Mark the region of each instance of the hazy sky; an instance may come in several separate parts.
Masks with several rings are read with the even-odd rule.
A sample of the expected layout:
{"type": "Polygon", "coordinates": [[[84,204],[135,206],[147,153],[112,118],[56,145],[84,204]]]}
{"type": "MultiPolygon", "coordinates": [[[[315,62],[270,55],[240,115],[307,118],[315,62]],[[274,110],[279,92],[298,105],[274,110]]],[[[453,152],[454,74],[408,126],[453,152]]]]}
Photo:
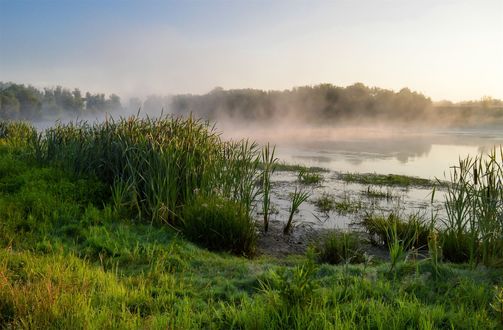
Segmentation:
{"type": "Polygon", "coordinates": [[[272,1],[160,1],[150,0],[126,1],[82,0],[78,1],[20,0],[0,0],[0,80],[29,83],[39,87],[60,85],[93,91],[114,92],[124,97],[154,93],[204,93],[216,86],[238,88],[282,89],[325,82],[344,86],[357,82],[396,90],[406,86],[426,94],[436,100],[479,99],[484,94],[503,99],[503,0],[452,1],[434,0],[272,1]]]}

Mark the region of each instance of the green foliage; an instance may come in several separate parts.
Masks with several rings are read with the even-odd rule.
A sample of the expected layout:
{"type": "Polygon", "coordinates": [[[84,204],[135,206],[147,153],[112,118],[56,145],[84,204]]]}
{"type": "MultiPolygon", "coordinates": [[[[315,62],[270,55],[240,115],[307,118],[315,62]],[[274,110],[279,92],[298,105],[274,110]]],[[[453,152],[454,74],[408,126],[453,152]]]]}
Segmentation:
{"type": "Polygon", "coordinates": [[[54,88],[46,88],[42,91],[30,86],[26,86],[22,84],[6,83],[0,82],[0,120],[38,120],[46,118],[53,118],[62,115],[67,115],[75,117],[81,115],[86,115],[118,110],[122,108],[119,97],[113,94],[106,98],[104,94],[96,94],[86,93],[85,98],[77,88],[72,91],[59,86],[54,88]]]}
{"type": "Polygon", "coordinates": [[[206,197],[200,195],[192,201],[184,206],[183,217],[183,233],[190,239],[212,250],[223,251],[228,251],[240,255],[252,256],[255,252],[257,236],[254,222],[249,215],[245,207],[237,202],[214,196],[206,197]]]}
{"type": "Polygon", "coordinates": [[[318,256],[320,262],[332,264],[347,263],[361,263],[365,261],[365,257],[362,248],[362,238],[355,233],[337,231],[333,230],[323,235],[315,246],[315,250],[318,256]]]}

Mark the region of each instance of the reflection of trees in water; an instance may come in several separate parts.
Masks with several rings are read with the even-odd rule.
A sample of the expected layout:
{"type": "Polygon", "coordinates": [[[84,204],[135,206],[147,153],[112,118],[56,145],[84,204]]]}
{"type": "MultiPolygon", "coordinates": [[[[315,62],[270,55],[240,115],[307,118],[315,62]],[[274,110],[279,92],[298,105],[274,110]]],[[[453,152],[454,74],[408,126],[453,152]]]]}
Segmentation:
{"type": "Polygon", "coordinates": [[[427,156],[431,149],[432,144],[431,141],[411,137],[405,138],[401,137],[392,139],[362,139],[350,141],[330,141],[306,143],[306,147],[316,150],[326,150],[327,153],[341,155],[343,156],[345,160],[352,164],[357,165],[361,164],[365,160],[374,160],[395,158],[402,163],[407,163],[410,158],[427,156]]]}
{"type": "MultiPolygon", "coordinates": [[[[478,134],[465,134],[462,132],[446,132],[438,134],[398,134],[388,138],[360,138],[352,140],[343,140],[309,141],[301,144],[313,150],[323,150],[327,153],[339,157],[343,156],[344,160],[354,165],[360,165],[363,161],[384,159],[395,159],[404,164],[415,158],[427,157],[431,150],[434,144],[440,145],[467,146],[478,146],[478,152],[486,154],[492,150],[494,146],[498,147],[503,144],[503,137],[499,136],[494,136],[488,137],[481,132],[478,134]]],[[[316,161],[329,161],[327,159],[316,161]]]]}

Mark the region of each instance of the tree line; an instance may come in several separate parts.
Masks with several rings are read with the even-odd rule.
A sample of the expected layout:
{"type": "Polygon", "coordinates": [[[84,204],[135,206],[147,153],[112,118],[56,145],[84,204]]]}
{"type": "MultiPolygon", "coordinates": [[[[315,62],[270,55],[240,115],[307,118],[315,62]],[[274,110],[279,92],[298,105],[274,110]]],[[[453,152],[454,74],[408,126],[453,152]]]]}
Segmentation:
{"type": "Polygon", "coordinates": [[[93,94],[88,92],[83,95],[79,89],[70,90],[59,86],[54,88],[45,88],[42,90],[21,84],[9,83],[0,82],[0,119],[7,120],[25,120],[34,121],[44,119],[57,118],[62,116],[69,117],[76,117],[114,111],[122,109],[121,102],[119,96],[113,94],[107,97],[101,93],[93,94]]]}
{"type": "Polygon", "coordinates": [[[180,95],[174,96],[170,106],[175,113],[192,113],[204,115],[210,118],[217,118],[223,115],[232,118],[258,120],[281,119],[286,117],[295,118],[304,121],[318,122],[323,123],[344,120],[378,119],[395,120],[414,120],[424,115],[432,106],[431,99],[419,93],[404,88],[397,92],[375,87],[368,87],[360,83],[345,87],[340,87],[329,84],[299,87],[282,91],[268,91],[249,89],[225,90],[217,88],[205,95],[180,95]]]}
{"type": "Polygon", "coordinates": [[[123,107],[120,99],[115,93],[107,97],[102,93],[92,94],[88,92],[84,94],[78,89],[71,90],[61,87],[39,89],[21,84],[7,83],[0,82],[0,119],[15,120],[32,120],[80,117],[84,118],[107,112],[119,112],[119,115],[139,112],[157,116],[161,111],[178,115],[192,115],[212,120],[223,120],[270,121],[287,119],[316,124],[331,124],[368,121],[397,122],[418,122],[448,125],[496,124],[503,123],[503,101],[485,96],[480,100],[455,103],[444,101],[433,103],[429,97],[406,88],[396,91],[375,87],[369,87],[359,82],[345,88],[328,84],[298,87],[281,91],[267,91],[255,89],[235,89],[227,90],[217,87],[208,93],[200,95],[186,94],[167,96],[152,95],[143,100],[131,98],[127,106],[123,107]]]}

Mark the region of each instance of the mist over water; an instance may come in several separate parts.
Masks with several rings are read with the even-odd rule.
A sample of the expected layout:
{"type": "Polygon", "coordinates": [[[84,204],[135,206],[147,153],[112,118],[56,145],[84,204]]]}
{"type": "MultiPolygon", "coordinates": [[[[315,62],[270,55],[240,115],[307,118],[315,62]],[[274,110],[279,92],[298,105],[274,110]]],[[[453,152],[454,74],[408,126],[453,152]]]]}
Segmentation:
{"type": "Polygon", "coordinates": [[[320,167],[340,172],[349,172],[410,175],[433,179],[448,179],[450,167],[458,164],[459,159],[488,152],[493,148],[503,144],[503,132],[497,129],[481,128],[452,128],[402,127],[390,125],[342,125],[327,127],[277,122],[262,124],[223,121],[217,123],[217,129],[223,132],[223,138],[234,139],[248,138],[263,144],[269,142],[276,146],[278,160],[288,163],[320,167]]]}

